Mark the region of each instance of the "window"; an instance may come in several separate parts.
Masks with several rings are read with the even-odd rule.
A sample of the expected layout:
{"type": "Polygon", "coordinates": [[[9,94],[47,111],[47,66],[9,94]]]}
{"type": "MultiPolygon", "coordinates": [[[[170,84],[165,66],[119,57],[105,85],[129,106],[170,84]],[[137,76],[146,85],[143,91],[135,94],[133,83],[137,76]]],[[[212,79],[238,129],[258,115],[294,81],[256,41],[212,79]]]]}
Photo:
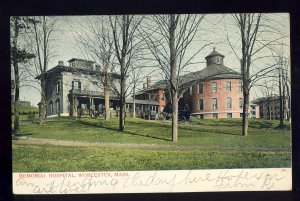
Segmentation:
{"type": "Polygon", "coordinates": [[[165,100],[165,94],[163,93],[161,93],[161,100],[165,100]]]}
{"type": "Polygon", "coordinates": [[[226,83],[226,89],[227,91],[231,91],[231,83],[232,82],[228,81],[226,83]]]}
{"type": "Polygon", "coordinates": [[[98,85],[98,82],[96,81],[92,81],[93,86],[94,85],[98,85]]]}
{"type": "Polygon", "coordinates": [[[199,117],[201,119],[205,118],[204,117],[203,114],[200,114],[199,117]]]}
{"type": "Polygon", "coordinates": [[[154,100],[152,101],[157,100],[157,95],[155,94],[151,94],[150,96],[150,100],[154,100]]]}
{"type": "Polygon", "coordinates": [[[192,86],[190,86],[189,89],[190,95],[192,95],[192,86]]]}
{"type": "Polygon", "coordinates": [[[227,118],[232,118],[232,113],[227,113],[227,118]]]}
{"type": "Polygon", "coordinates": [[[227,98],[227,108],[230,109],[232,108],[232,99],[231,98],[227,98]]]}
{"type": "Polygon", "coordinates": [[[203,99],[200,99],[199,102],[199,109],[202,110],[203,110],[204,106],[203,101],[203,99]]]}
{"type": "Polygon", "coordinates": [[[216,119],[218,118],[218,113],[213,113],[213,118],[217,118],[216,119]]]}
{"type": "Polygon", "coordinates": [[[203,84],[202,83],[198,85],[198,93],[202,94],[203,92],[203,84]]]}
{"type": "Polygon", "coordinates": [[[60,90],[60,82],[59,80],[56,84],[56,94],[59,94],[60,90]]]}
{"type": "Polygon", "coordinates": [[[213,109],[217,109],[217,98],[213,98],[212,101],[212,103],[213,109]]]}
{"type": "Polygon", "coordinates": [[[81,90],[81,82],[78,80],[73,80],[72,83],[72,89],[77,89],[81,90]]]}
{"type": "Polygon", "coordinates": [[[57,99],[56,102],[56,112],[59,113],[60,111],[60,99],[57,99]]]}
{"type": "Polygon", "coordinates": [[[217,83],[216,82],[212,82],[211,88],[212,92],[217,92],[217,83]]]}
{"type": "Polygon", "coordinates": [[[242,109],[243,107],[243,98],[239,98],[239,108],[242,109]]]}
{"type": "Polygon", "coordinates": [[[243,113],[240,113],[240,118],[244,117],[243,116],[243,113]]]}
{"type": "Polygon", "coordinates": [[[52,99],[49,103],[49,114],[53,114],[53,102],[52,99]]]}
{"type": "Polygon", "coordinates": [[[243,90],[243,86],[242,82],[239,82],[239,91],[242,92],[243,90]]]}

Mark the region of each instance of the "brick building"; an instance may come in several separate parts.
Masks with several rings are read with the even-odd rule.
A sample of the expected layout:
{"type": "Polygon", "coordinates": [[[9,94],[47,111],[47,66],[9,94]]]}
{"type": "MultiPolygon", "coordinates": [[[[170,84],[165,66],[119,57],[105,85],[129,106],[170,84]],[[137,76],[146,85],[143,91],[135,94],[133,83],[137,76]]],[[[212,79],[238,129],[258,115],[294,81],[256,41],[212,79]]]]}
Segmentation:
{"type": "MultiPolygon", "coordinates": [[[[278,96],[269,96],[271,97],[266,97],[258,98],[252,101],[252,103],[258,105],[259,107],[259,114],[260,118],[271,119],[280,119],[280,97],[278,96]]],[[[288,119],[290,115],[290,112],[288,108],[288,102],[282,98],[283,104],[283,114],[284,119],[288,119]]]]}
{"type": "MultiPolygon", "coordinates": [[[[241,74],[225,66],[223,62],[225,56],[216,51],[215,48],[209,55],[205,57],[206,61],[206,66],[204,69],[184,75],[179,78],[180,86],[179,87],[183,94],[179,101],[179,110],[188,110],[192,116],[200,118],[241,118],[243,98],[241,74]]],[[[145,100],[146,95],[152,93],[159,105],[159,111],[163,111],[166,104],[170,102],[168,97],[167,80],[161,80],[141,91],[136,98],[145,100]]]]}
{"type": "Polygon", "coordinates": [[[186,75],[185,77],[189,77],[191,76],[195,77],[192,84],[189,88],[184,94],[184,100],[191,100],[185,103],[189,105],[189,107],[192,116],[203,118],[240,118],[242,111],[242,104],[243,100],[241,75],[237,72],[223,65],[224,58],[225,56],[221,54],[214,49],[209,55],[205,57],[206,61],[206,67],[202,70],[195,72],[190,75],[186,75]]]}
{"type": "MultiPolygon", "coordinates": [[[[166,86],[164,81],[159,81],[151,85],[151,81],[150,77],[147,77],[146,83],[143,84],[143,90],[135,94],[136,104],[136,111],[138,112],[142,112],[147,111],[149,110],[157,113],[162,112],[163,112],[164,108],[166,105],[166,99],[165,94],[166,90],[166,86]]],[[[131,100],[127,100],[126,102],[130,104],[134,101],[131,100]]]]}

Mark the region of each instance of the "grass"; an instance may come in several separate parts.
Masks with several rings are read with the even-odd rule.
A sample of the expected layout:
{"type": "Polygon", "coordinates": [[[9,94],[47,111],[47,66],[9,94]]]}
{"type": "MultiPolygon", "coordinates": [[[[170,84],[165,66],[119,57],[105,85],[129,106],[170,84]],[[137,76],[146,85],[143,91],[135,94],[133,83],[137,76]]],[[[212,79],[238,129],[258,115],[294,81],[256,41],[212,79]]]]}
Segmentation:
{"type": "MultiPolygon", "coordinates": [[[[249,136],[240,136],[241,129],[238,125],[239,120],[232,120],[228,121],[220,120],[207,121],[197,120],[190,124],[180,124],[178,142],[175,149],[159,149],[124,147],[74,147],[43,145],[28,145],[13,143],[13,171],[17,172],[54,171],[74,171],[119,170],[192,169],[237,168],[290,167],[291,153],[290,149],[291,135],[290,131],[275,129],[276,122],[272,123],[273,127],[264,128],[258,127],[249,127],[249,136]]],[[[120,144],[144,144],[168,147],[174,147],[171,138],[171,126],[170,122],[144,120],[128,118],[126,122],[126,127],[123,133],[118,131],[118,119],[105,120],[88,118],[74,119],[63,117],[48,119],[43,126],[33,123],[21,125],[21,135],[28,136],[37,139],[50,139],[97,143],[120,144]]]]}
{"type": "Polygon", "coordinates": [[[21,172],[74,171],[88,171],[139,170],[168,170],[188,169],[245,168],[283,167],[290,167],[290,152],[272,152],[264,151],[260,152],[252,151],[227,151],[229,152],[219,151],[183,150],[152,150],[142,149],[120,148],[86,148],[80,147],[76,148],[68,147],[46,146],[19,146],[13,145],[13,170],[16,172],[21,172]]]}
{"type": "MultiPolygon", "coordinates": [[[[118,143],[151,144],[167,144],[171,145],[171,127],[170,123],[165,123],[157,121],[151,121],[139,119],[127,119],[125,131],[122,133],[118,131],[118,119],[111,119],[110,121],[88,118],[83,118],[79,120],[70,119],[65,117],[55,118],[50,119],[42,126],[35,124],[23,125],[21,128],[21,134],[30,136],[34,138],[46,138],[62,140],[83,141],[87,142],[118,143]]],[[[241,128],[237,126],[222,126],[200,125],[179,125],[179,132],[178,145],[190,145],[213,146],[230,146],[239,147],[248,146],[258,147],[262,146],[271,147],[290,147],[290,132],[285,130],[249,128],[249,136],[240,136],[241,128]]]]}

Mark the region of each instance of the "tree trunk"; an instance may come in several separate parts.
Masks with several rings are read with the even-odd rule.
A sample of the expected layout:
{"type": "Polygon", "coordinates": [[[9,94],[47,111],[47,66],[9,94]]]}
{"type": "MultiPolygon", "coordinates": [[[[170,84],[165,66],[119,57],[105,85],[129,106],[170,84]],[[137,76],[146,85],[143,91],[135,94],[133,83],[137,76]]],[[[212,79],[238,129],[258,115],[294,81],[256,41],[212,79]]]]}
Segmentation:
{"type": "Polygon", "coordinates": [[[178,139],[178,92],[176,86],[177,86],[176,81],[177,81],[176,77],[177,73],[176,52],[175,45],[175,31],[176,27],[175,16],[176,15],[172,14],[170,16],[170,28],[169,26],[170,39],[169,43],[170,49],[170,65],[171,73],[170,82],[170,86],[172,98],[172,140],[175,144],[176,143],[178,139]]]}
{"type": "Polygon", "coordinates": [[[108,86],[106,86],[105,88],[104,86],[105,100],[105,115],[106,113],[105,118],[107,120],[109,120],[110,116],[110,100],[109,95],[110,97],[110,92],[108,88],[108,86]]]}
{"type": "Polygon", "coordinates": [[[175,144],[178,140],[178,107],[177,92],[176,92],[173,98],[172,109],[173,110],[172,117],[172,140],[175,144]]]}
{"type": "Polygon", "coordinates": [[[109,120],[110,118],[110,94],[109,77],[108,73],[109,63],[109,58],[108,61],[105,62],[104,71],[104,88],[105,104],[105,120],[109,120]]]}
{"type": "Polygon", "coordinates": [[[135,86],[133,89],[133,118],[136,118],[136,110],[135,97],[135,86]]]}
{"type": "Polygon", "coordinates": [[[120,108],[119,125],[119,129],[120,131],[124,131],[125,125],[125,80],[125,55],[122,51],[121,70],[121,81],[120,98],[120,108]]]}
{"type": "MultiPolygon", "coordinates": [[[[19,86],[20,88],[19,68],[17,58],[14,58],[13,63],[14,72],[15,80],[15,91],[14,110],[14,130],[13,128],[14,135],[19,135],[19,86]]],[[[18,45],[19,27],[19,20],[16,16],[14,23],[14,32],[12,44],[13,48],[17,51],[18,45]]]]}
{"type": "Polygon", "coordinates": [[[249,90],[245,90],[245,92],[243,92],[244,99],[243,102],[243,111],[242,128],[242,134],[243,136],[247,136],[248,134],[248,116],[249,100],[249,90]]]}
{"type": "Polygon", "coordinates": [[[19,124],[19,78],[18,63],[14,63],[15,82],[15,92],[14,109],[14,130],[13,128],[14,135],[19,135],[20,131],[19,124]]]}
{"type": "Polygon", "coordinates": [[[282,82],[281,73],[281,69],[279,69],[279,102],[280,112],[279,116],[280,114],[280,119],[279,128],[283,128],[283,105],[282,96],[283,98],[282,91],[282,82]]]}
{"type": "Polygon", "coordinates": [[[41,78],[41,96],[40,109],[39,120],[40,118],[39,124],[42,125],[44,121],[46,114],[46,103],[45,90],[46,86],[45,79],[45,75],[42,71],[41,78]]]}
{"type": "Polygon", "coordinates": [[[243,84],[243,108],[242,127],[242,134],[243,136],[247,136],[248,134],[248,117],[249,99],[250,98],[249,95],[250,91],[249,87],[250,83],[249,82],[250,78],[249,74],[250,62],[251,64],[249,56],[247,56],[245,55],[247,54],[243,55],[242,64],[242,68],[243,84]]]}

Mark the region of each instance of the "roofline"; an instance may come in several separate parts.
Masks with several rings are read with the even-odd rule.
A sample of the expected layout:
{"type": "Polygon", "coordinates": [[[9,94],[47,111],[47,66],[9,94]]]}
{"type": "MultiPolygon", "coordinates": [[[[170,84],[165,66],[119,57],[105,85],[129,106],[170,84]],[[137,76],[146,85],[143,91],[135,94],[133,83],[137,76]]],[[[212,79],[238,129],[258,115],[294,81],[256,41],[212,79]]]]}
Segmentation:
{"type": "Polygon", "coordinates": [[[97,63],[94,61],[84,59],[76,58],[71,58],[71,59],[66,62],[68,62],[75,61],[73,60],[85,61],[93,63],[97,63]]]}
{"type": "Polygon", "coordinates": [[[220,56],[224,58],[226,56],[224,55],[223,55],[219,53],[218,54],[210,55],[206,56],[205,59],[215,56],[220,56]]]}
{"type": "MultiPolygon", "coordinates": [[[[98,71],[89,69],[88,67],[78,67],[64,66],[58,65],[46,71],[46,74],[53,73],[55,73],[55,71],[65,72],[69,72],[67,70],[75,71],[79,72],[80,71],[87,71],[86,75],[87,74],[91,74],[91,72],[94,76],[96,72],[97,74],[97,72],[101,74],[105,74],[103,72],[99,72],[98,71]]],[[[116,77],[120,77],[120,74],[114,73],[108,73],[116,77]]],[[[40,75],[39,75],[34,79],[40,79],[40,75]]]]}

